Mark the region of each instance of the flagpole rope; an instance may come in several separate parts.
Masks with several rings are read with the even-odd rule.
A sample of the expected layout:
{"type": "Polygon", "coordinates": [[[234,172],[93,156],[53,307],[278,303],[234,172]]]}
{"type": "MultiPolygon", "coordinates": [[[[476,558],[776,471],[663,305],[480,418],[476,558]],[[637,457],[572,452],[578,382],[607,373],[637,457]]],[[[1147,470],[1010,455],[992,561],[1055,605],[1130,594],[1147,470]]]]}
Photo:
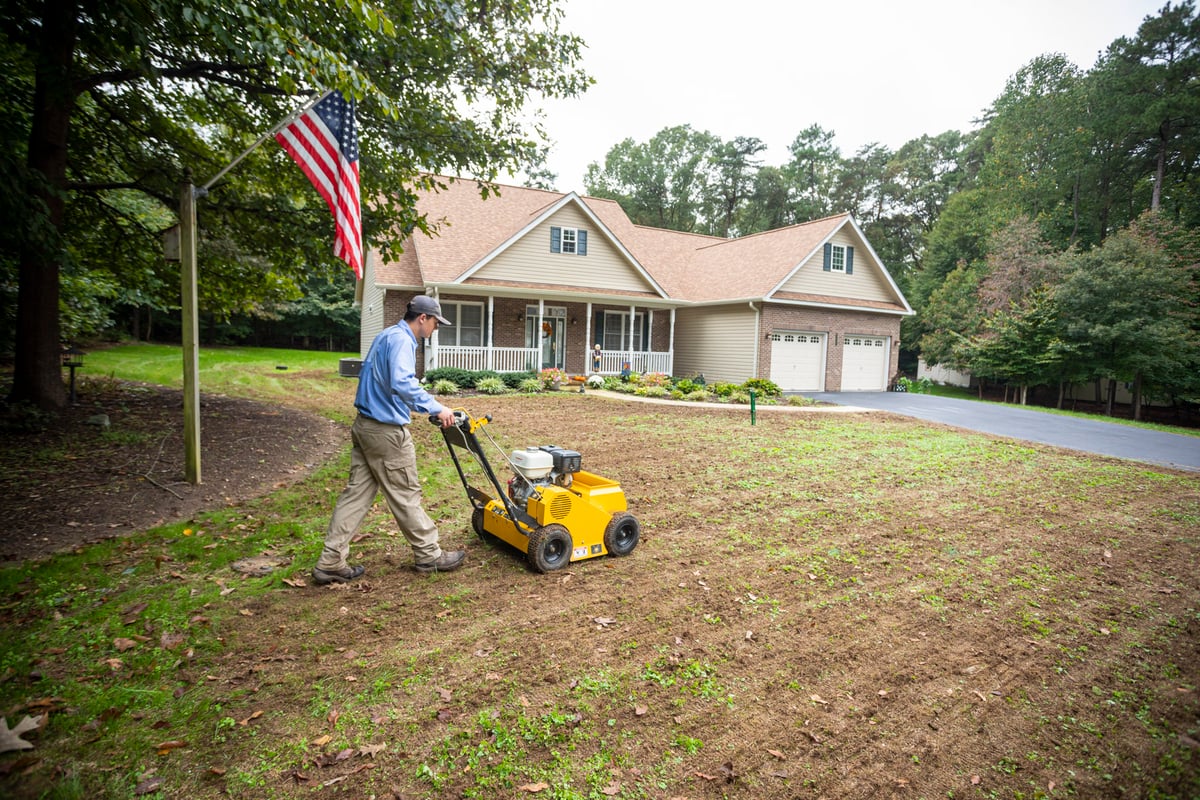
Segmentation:
{"type": "Polygon", "coordinates": [[[257,141],[221,170],[200,188],[194,190],[196,197],[203,197],[207,194],[211,186],[219,180],[236,165],[264,142],[267,138],[272,137],[284,127],[311,108],[328,94],[332,90],[323,90],[313,95],[306,103],[282,120],[269,131],[261,136],[257,141]]]}

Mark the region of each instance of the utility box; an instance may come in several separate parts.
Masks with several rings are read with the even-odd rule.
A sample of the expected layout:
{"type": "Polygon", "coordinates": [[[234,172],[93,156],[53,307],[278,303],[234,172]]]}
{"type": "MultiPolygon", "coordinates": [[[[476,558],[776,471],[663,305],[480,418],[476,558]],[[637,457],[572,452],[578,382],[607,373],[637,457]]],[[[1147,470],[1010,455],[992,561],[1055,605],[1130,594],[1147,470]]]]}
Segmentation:
{"type": "Polygon", "coordinates": [[[358,358],[343,358],[339,360],[339,375],[342,377],[359,377],[364,359],[358,358]]]}

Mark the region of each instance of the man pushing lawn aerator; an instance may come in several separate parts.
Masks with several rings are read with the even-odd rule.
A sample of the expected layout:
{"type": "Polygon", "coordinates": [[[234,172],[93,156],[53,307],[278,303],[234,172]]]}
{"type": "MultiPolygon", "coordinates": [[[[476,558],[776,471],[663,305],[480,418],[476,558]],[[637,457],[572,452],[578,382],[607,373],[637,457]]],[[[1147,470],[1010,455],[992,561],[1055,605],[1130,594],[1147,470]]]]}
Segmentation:
{"type": "Polygon", "coordinates": [[[415,374],[415,361],[418,339],[430,337],[439,325],[451,325],[443,315],[438,301],[424,294],[412,298],[403,320],[377,334],[362,365],[355,402],[358,414],[351,428],[353,446],[348,483],[341,492],[330,521],[321,556],[312,572],[316,584],[344,583],[358,578],[365,572],[364,566],[347,564],[350,540],[371,508],[377,492],[383,493],[398,525],[413,549],[416,571],[421,573],[446,572],[460,568],[465,558],[465,551],[442,551],[437,527],[421,506],[421,492],[412,437],[408,428],[413,411],[432,417],[444,428],[454,425],[455,416],[422,387],[415,374]]]}

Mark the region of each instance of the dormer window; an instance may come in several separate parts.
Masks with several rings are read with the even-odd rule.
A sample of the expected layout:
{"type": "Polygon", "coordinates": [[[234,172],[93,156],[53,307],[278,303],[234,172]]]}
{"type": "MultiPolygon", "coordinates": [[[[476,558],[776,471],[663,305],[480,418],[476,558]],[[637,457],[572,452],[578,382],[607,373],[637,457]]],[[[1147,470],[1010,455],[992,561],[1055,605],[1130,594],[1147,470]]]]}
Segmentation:
{"type": "Polygon", "coordinates": [[[568,228],[553,226],[549,229],[551,233],[551,252],[584,256],[587,254],[587,231],[582,229],[568,228]]]}

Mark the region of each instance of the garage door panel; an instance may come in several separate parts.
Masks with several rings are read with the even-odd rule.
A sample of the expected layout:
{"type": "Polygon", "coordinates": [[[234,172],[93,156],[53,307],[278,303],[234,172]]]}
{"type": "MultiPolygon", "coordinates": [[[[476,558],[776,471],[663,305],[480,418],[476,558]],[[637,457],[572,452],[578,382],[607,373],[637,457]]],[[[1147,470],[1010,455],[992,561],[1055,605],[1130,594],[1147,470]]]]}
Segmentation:
{"type": "Polygon", "coordinates": [[[845,335],[843,339],[843,365],[841,391],[886,391],[887,384],[890,343],[887,337],[853,335],[845,335]]]}
{"type": "Polygon", "coordinates": [[[824,391],[825,334],[794,332],[777,332],[772,334],[771,379],[785,391],[824,391]]]}

